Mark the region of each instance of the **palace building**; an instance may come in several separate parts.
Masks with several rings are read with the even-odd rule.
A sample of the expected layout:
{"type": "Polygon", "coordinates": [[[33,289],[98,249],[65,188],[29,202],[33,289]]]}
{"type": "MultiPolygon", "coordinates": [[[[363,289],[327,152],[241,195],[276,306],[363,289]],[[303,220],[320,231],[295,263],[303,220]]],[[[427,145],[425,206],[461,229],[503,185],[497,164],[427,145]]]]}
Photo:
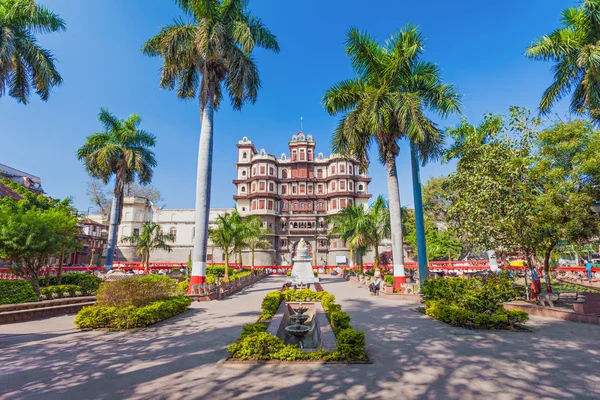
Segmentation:
{"type": "MultiPolygon", "coordinates": [[[[326,156],[316,150],[316,144],[312,136],[301,132],[292,136],[289,142],[289,153],[276,157],[263,149],[257,150],[253,142],[244,136],[237,144],[237,161],[235,165],[235,193],[233,197],[238,210],[243,216],[256,215],[262,219],[264,227],[274,232],[268,238],[272,248],[255,250],[255,265],[291,265],[295,247],[302,237],[305,241],[315,265],[348,264],[349,250],[340,240],[328,238],[329,227],[326,222],[327,217],[339,212],[348,205],[354,204],[368,207],[370,179],[366,170],[361,170],[357,161],[334,154],[326,156]]],[[[117,262],[139,260],[132,246],[122,242],[122,238],[139,231],[145,221],[154,221],[161,225],[163,231],[173,234],[176,240],[172,245],[173,251],[169,253],[159,250],[152,252],[151,261],[186,261],[193,248],[194,228],[194,209],[171,210],[156,208],[144,198],[125,197],[123,214],[118,236],[117,262]]],[[[208,261],[218,263],[224,260],[224,251],[208,242],[208,261]]],[[[224,208],[210,210],[210,223],[213,227],[217,216],[234,210],[224,208]]],[[[245,250],[242,255],[244,265],[250,265],[250,250],[245,250]]],[[[369,251],[363,259],[367,262],[374,260],[373,251],[369,251]]],[[[379,252],[389,250],[389,244],[381,246],[379,252]]],[[[232,257],[231,262],[237,261],[237,257],[232,257]]]]}

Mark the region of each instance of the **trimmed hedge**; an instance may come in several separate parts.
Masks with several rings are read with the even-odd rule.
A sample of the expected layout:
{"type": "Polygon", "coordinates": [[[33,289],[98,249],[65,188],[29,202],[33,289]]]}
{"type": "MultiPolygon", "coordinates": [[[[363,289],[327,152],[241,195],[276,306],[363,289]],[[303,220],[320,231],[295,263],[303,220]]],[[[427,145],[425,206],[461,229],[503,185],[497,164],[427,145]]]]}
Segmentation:
{"type": "Polygon", "coordinates": [[[37,295],[29,282],[24,280],[0,280],[0,304],[15,304],[29,302],[34,302],[38,301],[37,295]]]}
{"type": "Polygon", "coordinates": [[[121,308],[113,307],[93,306],[85,307],[79,311],[75,320],[75,326],[79,329],[90,330],[88,329],[95,329],[123,330],[148,326],[179,314],[183,313],[191,303],[190,297],[184,296],[175,296],[168,299],[157,301],[142,307],[129,306],[121,308]]]}
{"type": "MultiPolygon", "coordinates": [[[[95,293],[99,288],[102,281],[100,278],[95,276],[91,274],[79,273],[75,273],[71,274],[63,274],[61,280],[61,284],[66,285],[76,285],[80,287],[84,291],[88,293],[95,293]]],[[[49,286],[57,286],[57,277],[53,275],[48,276],[49,286]]],[[[40,283],[40,287],[46,287],[46,278],[44,277],[39,278],[40,283]]]]}
{"type": "Polygon", "coordinates": [[[317,352],[303,352],[298,346],[291,344],[285,345],[284,341],[277,337],[266,333],[266,325],[262,323],[250,324],[243,327],[239,339],[227,348],[231,358],[241,360],[272,360],[289,361],[312,360],[335,361],[364,361],[368,360],[364,347],[365,343],[364,333],[353,329],[350,325],[351,317],[346,313],[341,311],[341,306],[335,303],[335,297],[327,292],[314,292],[307,289],[293,290],[279,291],[268,293],[263,300],[261,307],[262,311],[258,321],[266,321],[271,320],[279,307],[280,303],[284,300],[289,302],[300,301],[320,302],[328,316],[339,346],[332,353],[320,348],[317,352]]]}
{"type": "Polygon", "coordinates": [[[520,310],[504,310],[502,303],[515,299],[517,294],[508,275],[502,274],[490,277],[485,280],[474,278],[450,278],[429,280],[425,281],[422,293],[426,306],[425,313],[429,316],[451,325],[479,329],[512,329],[525,322],[528,318],[528,314],[520,310]]]}
{"type": "Polygon", "coordinates": [[[86,294],[86,292],[76,285],[55,285],[57,286],[42,287],[40,290],[41,294],[45,299],[49,300],[57,298],[61,298],[78,296],[82,296],[86,294]]]}

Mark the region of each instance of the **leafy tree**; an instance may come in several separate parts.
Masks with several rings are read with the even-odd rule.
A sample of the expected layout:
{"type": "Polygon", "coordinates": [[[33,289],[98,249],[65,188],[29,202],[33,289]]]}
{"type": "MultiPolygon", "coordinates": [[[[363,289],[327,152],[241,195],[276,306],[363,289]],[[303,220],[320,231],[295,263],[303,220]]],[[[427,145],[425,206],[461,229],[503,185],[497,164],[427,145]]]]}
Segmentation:
{"type": "Polygon", "coordinates": [[[533,174],[538,186],[538,195],[536,199],[539,211],[536,217],[534,226],[540,233],[540,251],[546,273],[548,287],[550,287],[549,275],[552,253],[560,243],[569,243],[582,245],[598,235],[598,216],[591,211],[591,204],[600,197],[600,165],[597,158],[600,153],[600,131],[594,130],[590,122],[579,120],[568,122],[559,122],[539,133],[536,139],[537,155],[536,162],[533,168],[533,174]]]}
{"type": "Polygon", "coordinates": [[[161,227],[156,223],[150,221],[145,222],[140,233],[134,233],[132,236],[124,237],[122,242],[130,243],[136,246],[138,256],[142,257],[146,274],[149,270],[150,255],[152,250],[161,249],[171,253],[172,249],[171,246],[167,243],[175,241],[175,237],[170,234],[163,233],[161,227]]]}
{"type": "MultiPolygon", "coordinates": [[[[531,175],[533,136],[539,120],[531,120],[526,110],[512,107],[509,125],[502,128],[503,133],[506,129],[510,134],[504,135],[497,131],[490,131],[486,141],[476,140],[465,140],[460,152],[455,155],[460,158],[455,173],[449,176],[448,193],[451,204],[448,210],[448,216],[454,230],[461,240],[476,249],[511,249],[531,257],[535,254],[539,239],[531,228],[538,209],[534,201],[538,193],[531,175]]],[[[489,114],[484,117],[484,125],[498,118],[489,114]]]]}
{"type": "Polygon", "coordinates": [[[533,60],[553,61],[554,82],[547,88],[542,97],[539,108],[543,114],[549,113],[553,105],[565,96],[571,93],[570,111],[578,114],[589,113],[597,122],[600,117],[600,77],[598,63],[600,52],[597,44],[600,37],[600,0],[583,0],[580,7],[573,7],[565,9],[562,13],[562,27],[549,34],[536,39],[527,49],[525,54],[533,60]]]}
{"type": "Polygon", "coordinates": [[[27,104],[32,88],[43,101],[47,101],[52,88],[61,84],[62,79],[55,66],[55,58],[49,50],[38,46],[36,35],[66,30],[65,21],[53,12],[42,6],[37,5],[33,0],[0,0],[0,99],[8,89],[8,94],[22,104],[27,104]]]}
{"type": "Polygon", "coordinates": [[[132,114],[125,120],[120,120],[103,107],[99,114],[99,120],[104,128],[103,132],[95,133],[87,137],[85,144],[77,152],[77,158],[82,161],[88,173],[91,177],[101,180],[105,185],[114,177],[114,185],[109,234],[107,244],[106,265],[108,269],[112,267],[118,227],[121,219],[122,209],[122,201],[126,185],[138,181],[143,185],[151,182],[153,170],[157,163],[152,148],[156,143],[156,137],[152,134],[140,129],[141,119],[138,115],[132,114]]]}
{"type": "Polygon", "coordinates": [[[353,28],[349,31],[346,41],[346,52],[358,77],[342,81],[330,88],[324,95],[323,102],[326,109],[332,115],[343,114],[331,141],[334,152],[352,156],[366,164],[368,160],[368,149],[373,142],[378,145],[380,161],[386,165],[391,218],[391,234],[396,276],[404,277],[400,203],[396,162],[400,139],[407,138],[418,147],[422,147],[421,156],[427,155],[426,147],[439,142],[440,130],[425,114],[427,110],[443,116],[460,109],[460,97],[453,86],[442,83],[439,69],[436,65],[420,59],[423,46],[421,34],[414,26],[408,25],[403,29],[397,32],[382,46],[369,36],[353,28]]]}
{"type": "Polygon", "coordinates": [[[160,33],[145,43],[142,50],[145,55],[163,58],[160,87],[171,90],[176,89],[178,98],[199,100],[202,123],[198,156],[198,170],[196,188],[195,232],[193,261],[194,267],[193,277],[205,276],[207,249],[213,152],[213,131],[214,111],[219,109],[225,91],[229,94],[232,106],[236,110],[240,110],[246,101],[255,102],[261,84],[257,67],[252,54],[255,47],[271,50],[278,52],[279,48],[276,38],[264,24],[247,9],[247,0],[214,0],[210,1],[175,0],[190,21],[179,19],[172,24],[161,29],[160,33]]]}
{"type": "Polygon", "coordinates": [[[70,200],[59,201],[54,199],[45,199],[41,196],[27,196],[22,200],[16,201],[8,197],[0,198],[0,257],[10,260],[15,273],[29,281],[33,287],[38,297],[40,296],[39,280],[42,268],[47,265],[51,256],[57,256],[66,242],[73,240],[77,233],[77,218],[73,211],[70,200]]]}
{"type": "Polygon", "coordinates": [[[447,223],[447,209],[450,205],[447,193],[449,179],[445,176],[441,176],[439,177],[431,177],[423,186],[423,205],[425,214],[425,218],[436,223],[447,223]]]}

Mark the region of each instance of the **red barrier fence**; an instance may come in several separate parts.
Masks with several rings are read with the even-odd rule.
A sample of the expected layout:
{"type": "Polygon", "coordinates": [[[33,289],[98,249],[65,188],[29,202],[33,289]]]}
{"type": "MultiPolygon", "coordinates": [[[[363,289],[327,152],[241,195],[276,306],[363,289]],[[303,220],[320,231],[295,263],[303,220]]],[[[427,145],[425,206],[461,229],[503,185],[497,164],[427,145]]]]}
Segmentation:
{"type": "MultiPolygon", "coordinates": [[[[471,273],[490,269],[488,260],[464,260],[462,261],[433,261],[429,262],[429,270],[432,272],[456,272],[471,273]]],[[[187,266],[187,262],[151,262],[149,268],[153,271],[171,271],[174,269],[185,269],[187,266]]],[[[144,272],[144,265],[140,262],[116,262],[112,267],[117,270],[132,270],[138,273],[144,272]]],[[[102,271],[106,269],[102,266],[97,266],[91,267],[82,265],[80,266],[63,266],[63,273],[67,273],[102,271]]],[[[581,272],[584,276],[586,268],[583,266],[567,267],[562,266],[558,267],[554,267],[552,271],[557,271],[564,272],[566,276],[576,276],[581,272]]],[[[254,266],[255,269],[270,269],[272,274],[283,273],[293,268],[288,265],[283,266],[263,265],[254,266]]],[[[8,268],[4,267],[0,267],[0,279],[20,279],[8,268]]],[[[350,267],[346,265],[341,266],[333,265],[314,265],[312,269],[320,269],[331,270],[335,268],[349,269],[350,267]]],[[[405,262],[405,269],[418,270],[418,262],[405,262]]],[[[58,266],[50,266],[47,272],[51,275],[56,275],[58,271],[58,266]]],[[[524,269],[522,266],[502,266],[503,269],[518,270],[524,269]]],[[[363,269],[367,269],[374,268],[374,263],[363,263],[363,269]]],[[[597,278],[600,278],[600,268],[591,268],[597,278]]],[[[380,267],[381,269],[392,270],[393,266],[389,265],[380,267]]],[[[238,263],[230,263],[230,268],[239,268],[238,263]]],[[[213,262],[206,265],[224,265],[221,263],[213,262]]],[[[42,276],[46,276],[46,269],[43,269],[42,276]]],[[[248,265],[244,265],[243,268],[252,268],[248,265]]]]}

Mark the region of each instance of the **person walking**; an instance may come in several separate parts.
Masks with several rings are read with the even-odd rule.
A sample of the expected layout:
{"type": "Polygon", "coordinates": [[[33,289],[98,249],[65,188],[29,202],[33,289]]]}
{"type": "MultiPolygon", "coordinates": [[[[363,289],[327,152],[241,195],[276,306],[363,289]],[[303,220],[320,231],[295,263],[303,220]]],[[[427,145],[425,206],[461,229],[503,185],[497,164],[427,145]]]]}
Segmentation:
{"type": "Polygon", "coordinates": [[[376,275],[374,282],[373,280],[374,290],[374,294],[375,296],[379,296],[379,293],[381,286],[382,281],[380,275],[378,275],[377,277],[376,275]]]}
{"type": "Polygon", "coordinates": [[[588,260],[587,264],[586,265],[587,278],[590,283],[591,283],[592,279],[592,269],[594,266],[594,265],[591,260],[588,260]]]}

